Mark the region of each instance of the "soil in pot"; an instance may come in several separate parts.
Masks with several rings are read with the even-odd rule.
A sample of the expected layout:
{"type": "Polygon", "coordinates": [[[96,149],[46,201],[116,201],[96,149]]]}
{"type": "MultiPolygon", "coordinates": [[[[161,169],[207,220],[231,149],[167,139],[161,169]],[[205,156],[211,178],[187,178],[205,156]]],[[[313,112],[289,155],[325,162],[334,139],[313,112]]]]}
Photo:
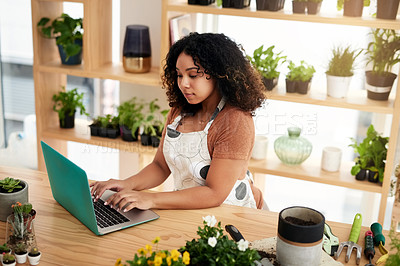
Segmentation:
{"type": "Polygon", "coordinates": [[[281,264],[277,261],[275,252],[272,250],[268,252],[262,251],[257,251],[258,253],[261,257],[261,259],[266,258],[270,261],[272,265],[277,266],[281,266],[281,264]]]}
{"type": "Polygon", "coordinates": [[[285,216],[285,220],[290,223],[293,224],[305,226],[316,225],[316,223],[315,222],[311,220],[307,221],[296,217],[291,216],[287,216],[286,218],[285,216]]]}

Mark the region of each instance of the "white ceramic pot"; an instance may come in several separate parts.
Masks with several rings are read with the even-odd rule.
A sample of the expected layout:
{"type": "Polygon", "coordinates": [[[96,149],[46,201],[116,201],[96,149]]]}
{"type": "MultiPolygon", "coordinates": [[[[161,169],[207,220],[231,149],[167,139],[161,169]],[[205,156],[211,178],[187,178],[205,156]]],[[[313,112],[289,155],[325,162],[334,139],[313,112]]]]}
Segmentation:
{"type": "Polygon", "coordinates": [[[16,264],[16,262],[11,263],[7,264],[3,262],[2,261],[2,265],[5,266],[15,266],[16,264]]]}
{"type": "Polygon", "coordinates": [[[20,255],[19,254],[15,254],[16,260],[17,263],[22,264],[26,262],[27,258],[27,253],[20,255]]]}
{"type": "Polygon", "coordinates": [[[352,76],[348,77],[333,76],[326,74],[327,80],[327,92],[328,96],[335,98],[342,98],[346,97],[348,91],[352,76]]]}
{"type": "Polygon", "coordinates": [[[41,253],[37,256],[29,256],[28,254],[28,258],[30,265],[38,265],[41,257],[41,253]]]}
{"type": "Polygon", "coordinates": [[[268,137],[264,136],[255,136],[255,139],[252,154],[252,158],[256,160],[261,160],[266,159],[267,155],[268,143],[268,137]]]}

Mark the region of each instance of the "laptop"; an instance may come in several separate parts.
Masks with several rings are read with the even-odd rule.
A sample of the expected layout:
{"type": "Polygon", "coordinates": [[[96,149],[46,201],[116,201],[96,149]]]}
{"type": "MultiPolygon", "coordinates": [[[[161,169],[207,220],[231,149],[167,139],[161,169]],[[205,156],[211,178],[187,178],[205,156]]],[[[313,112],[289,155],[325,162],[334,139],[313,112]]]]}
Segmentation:
{"type": "Polygon", "coordinates": [[[104,205],[104,201],[115,192],[107,190],[97,202],[93,201],[86,172],[47,144],[41,140],[41,145],[51,188],[54,199],[69,212],[74,216],[96,235],[102,235],[157,219],[160,217],[153,210],[140,210],[135,208],[130,211],[125,213],[117,211],[107,205],[104,205]]]}

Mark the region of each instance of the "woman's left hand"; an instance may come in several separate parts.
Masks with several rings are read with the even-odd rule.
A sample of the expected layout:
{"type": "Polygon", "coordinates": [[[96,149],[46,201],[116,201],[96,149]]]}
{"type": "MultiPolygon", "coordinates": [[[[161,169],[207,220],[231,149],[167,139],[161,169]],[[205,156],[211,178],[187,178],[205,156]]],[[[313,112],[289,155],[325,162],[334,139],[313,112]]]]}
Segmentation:
{"type": "Polygon", "coordinates": [[[126,212],[134,208],[139,208],[137,209],[145,210],[149,209],[153,207],[153,198],[155,193],[144,192],[140,191],[134,191],[127,189],[128,190],[123,190],[114,194],[107,199],[105,203],[106,205],[110,205],[112,208],[126,212]]]}

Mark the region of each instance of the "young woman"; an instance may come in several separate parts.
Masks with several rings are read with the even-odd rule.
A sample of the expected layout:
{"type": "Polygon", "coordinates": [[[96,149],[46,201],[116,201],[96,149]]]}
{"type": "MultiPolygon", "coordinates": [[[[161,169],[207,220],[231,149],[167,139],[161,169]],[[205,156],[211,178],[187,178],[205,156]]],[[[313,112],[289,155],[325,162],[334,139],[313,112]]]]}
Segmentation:
{"type": "Polygon", "coordinates": [[[173,44],[167,56],[164,68],[163,83],[171,109],[169,113],[160,144],[153,161],[138,173],[124,180],[111,180],[91,184],[93,197],[98,198],[108,189],[118,191],[104,202],[116,209],[129,210],[133,208],[146,209],[189,209],[214,207],[223,203],[256,208],[261,208],[263,204],[262,194],[252,183],[251,174],[247,169],[254,141],[255,130],[252,115],[265,99],[263,92],[264,86],[258,73],[250,64],[240,46],[223,34],[206,33],[204,34],[192,33],[173,44]],[[170,192],[150,192],[142,191],[161,185],[172,173],[175,189],[170,192]]]}

